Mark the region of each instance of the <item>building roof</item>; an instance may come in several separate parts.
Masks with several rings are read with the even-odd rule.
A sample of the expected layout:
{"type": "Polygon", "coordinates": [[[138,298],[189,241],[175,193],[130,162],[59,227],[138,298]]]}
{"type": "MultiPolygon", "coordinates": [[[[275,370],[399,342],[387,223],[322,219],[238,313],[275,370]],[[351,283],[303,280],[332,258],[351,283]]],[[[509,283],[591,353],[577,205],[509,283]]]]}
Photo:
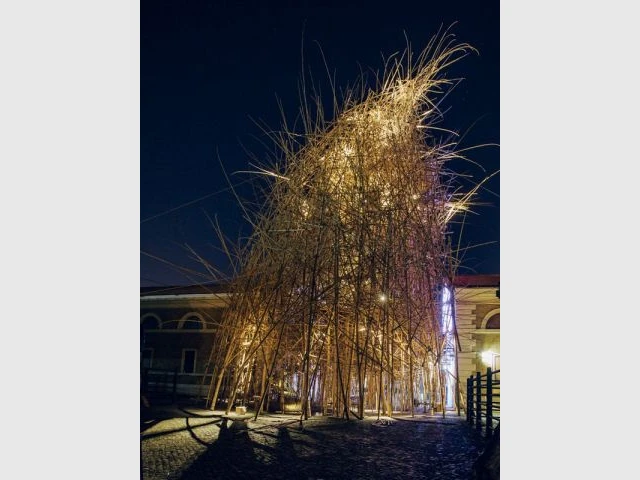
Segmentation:
{"type": "Polygon", "coordinates": [[[140,287],[140,294],[141,297],[155,296],[182,295],[205,294],[222,293],[228,293],[228,285],[224,284],[208,283],[202,284],[184,286],[173,286],[151,287],[140,287]]]}
{"type": "MultiPolygon", "coordinates": [[[[202,284],[183,286],[140,287],[140,297],[158,296],[206,294],[223,293],[229,293],[229,287],[227,284],[215,283],[206,283],[202,284]]],[[[466,287],[499,287],[500,283],[500,274],[484,274],[482,275],[457,275],[454,279],[453,283],[455,287],[463,288],[466,287]]]]}
{"type": "Polygon", "coordinates": [[[500,283],[500,274],[484,274],[482,275],[457,275],[454,279],[453,283],[455,287],[499,287],[500,283]]]}

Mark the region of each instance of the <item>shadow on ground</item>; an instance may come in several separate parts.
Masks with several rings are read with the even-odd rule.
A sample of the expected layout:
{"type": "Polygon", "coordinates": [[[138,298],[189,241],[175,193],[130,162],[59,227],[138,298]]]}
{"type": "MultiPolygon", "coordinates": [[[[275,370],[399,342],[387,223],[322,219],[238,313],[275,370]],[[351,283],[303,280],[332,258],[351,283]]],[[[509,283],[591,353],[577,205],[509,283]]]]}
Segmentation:
{"type": "Polygon", "coordinates": [[[209,479],[371,479],[411,478],[453,480],[468,480],[473,478],[473,463],[480,453],[483,441],[462,422],[394,422],[388,425],[377,425],[371,421],[346,421],[326,417],[305,422],[303,428],[293,425],[248,430],[245,422],[234,422],[228,427],[221,424],[218,438],[177,477],[184,480],[209,479]]]}

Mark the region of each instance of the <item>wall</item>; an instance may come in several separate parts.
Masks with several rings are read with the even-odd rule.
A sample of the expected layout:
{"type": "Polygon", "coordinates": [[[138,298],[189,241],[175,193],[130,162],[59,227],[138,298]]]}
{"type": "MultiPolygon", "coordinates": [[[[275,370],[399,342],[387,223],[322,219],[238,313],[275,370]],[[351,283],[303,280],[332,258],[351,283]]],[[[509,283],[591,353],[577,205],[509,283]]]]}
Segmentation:
{"type": "Polygon", "coordinates": [[[146,347],[154,350],[150,369],[142,369],[143,381],[148,381],[148,386],[151,391],[171,393],[174,380],[173,372],[177,372],[177,395],[203,396],[207,394],[211,376],[211,367],[208,362],[218,326],[221,319],[228,300],[228,294],[202,294],[196,295],[182,294],[180,295],[141,295],[140,312],[140,322],[150,316],[160,319],[160,328],[141,330],[141,350],[146,347]],[[181,371],[183,354],[183,349],[196,349],[195,373],[185,373],[181,371]],[[202,323],[203,329],[186,329],[180,328],[187,318],[198,317],[202,323]]]}
{"type": "Polygon", "coordinates": [[[496,295],[498,285],[486,287],[456,287],[455,291],[457,331],[462,352],[458,352],[458,372],[462,394],[466,394],[466,379],[478,371],[485,374],[487,366],[482,362],[481,352],[492,349],[496,354],[500,352],[500,330],[486,330],[482,328],[483,320],[493,311],[499,311],[500,305],[500,300],[496,295]]]}

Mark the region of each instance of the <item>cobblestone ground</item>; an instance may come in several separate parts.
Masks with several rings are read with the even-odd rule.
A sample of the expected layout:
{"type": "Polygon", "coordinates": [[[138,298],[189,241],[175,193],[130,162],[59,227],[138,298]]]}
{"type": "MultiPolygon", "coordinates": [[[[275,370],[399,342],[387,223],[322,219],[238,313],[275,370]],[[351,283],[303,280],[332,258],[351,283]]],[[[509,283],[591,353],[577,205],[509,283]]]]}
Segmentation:
{"type": "Polygon", "coordinates": [[[326,417],[314,417],[304,422],[301,429],[297,418],[290,415],[268,415],[260,417],[257,422],[233,421],[224,426],[219,412],[185,410],[172,418],[166,418],[154,424],[142,425],[141,444],[142,480],[193,479],[348,479],[384,479],[407,478],[454,480],[472,479],[472,462],[480,455],[483,440],[457,416],[418,416],[414,419],[399,417],[377,421],[375,417],[349,421],[326,417]]]}

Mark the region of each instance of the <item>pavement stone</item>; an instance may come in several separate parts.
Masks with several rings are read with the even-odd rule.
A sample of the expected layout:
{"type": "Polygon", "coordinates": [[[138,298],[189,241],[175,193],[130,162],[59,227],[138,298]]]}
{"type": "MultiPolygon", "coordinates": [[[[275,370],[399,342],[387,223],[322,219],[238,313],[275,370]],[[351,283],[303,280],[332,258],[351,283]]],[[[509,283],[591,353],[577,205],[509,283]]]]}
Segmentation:
{"type": "Polygon", "coordinates": [[[437,480],[468,480],[474,478],[473,463],[480,456],[485,440],[464,422],[464,417],[419,415],[415,418],[401,417],[379,421],[374,417],[348,421],[330,417],[314,416],[300,425],[298,417],[290,415],[264,415],[257,420],[222,422],[222,412],[190,409],[167,409],[156,416],[146,414],[141,425],[141,480],[252,479],[379,479],[414,478],[437,480]]]}

